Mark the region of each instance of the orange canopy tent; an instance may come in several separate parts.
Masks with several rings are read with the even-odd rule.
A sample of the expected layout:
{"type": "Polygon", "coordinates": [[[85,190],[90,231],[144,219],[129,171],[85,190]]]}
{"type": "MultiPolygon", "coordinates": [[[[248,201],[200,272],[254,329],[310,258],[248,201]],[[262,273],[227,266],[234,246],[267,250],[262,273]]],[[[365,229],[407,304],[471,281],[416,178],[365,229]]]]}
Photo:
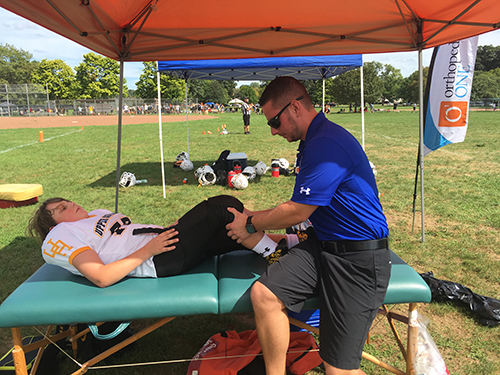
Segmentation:
{"type": "Polygon", "coordinates": [[[312,0],[305,2],[277,0],[254,0],[245,7],[228,0],[194,0],[188,1],[168,0],[0,0],[0,6],[110,58],[127,61],[182,60],[324,55],[330,54],[376,53],[415,50],[432,47],[497,29],[500,21],[500,3],[496,0],[380,0],[375,2],[366,0],[338,1],[312,0]]]}
{"type": "MultiPolygon", "coordinates": [[[[103,55],[120,61],[122,79],[124,61],[184,60],[326,55],[380,53],[419,50],[421,104],[423,102],[422,85],[422,50],[491,31],[500,28],[500,2],[496,0],[380,0],[376,1],[362,0],[340,1],[311,0],[304,2],[289,0],[254,0],[244,6],[229,0],[192,0],[188,2],[176,0],[0,0],[0,6],[103,55]]],[[[118,183],[120,170],[121,114],[119,110],[116,200],[115,209],[118,210],[118,183]]],[[[420,110],[420,139],[422,151],[423,114],[420,110]]],[[[422,228],[424,223],[422,198],[422,228]]]]}

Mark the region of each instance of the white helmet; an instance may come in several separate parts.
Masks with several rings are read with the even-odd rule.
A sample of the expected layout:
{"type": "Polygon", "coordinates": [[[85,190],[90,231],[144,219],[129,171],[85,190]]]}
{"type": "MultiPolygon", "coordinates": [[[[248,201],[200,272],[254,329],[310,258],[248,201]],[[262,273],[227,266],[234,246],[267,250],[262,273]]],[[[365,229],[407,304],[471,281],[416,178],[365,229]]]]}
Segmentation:
{"type": "Polygon", "coordinates": [[[134,174],[130,172],[123,172],[121,176],[119,181],[119,185],[123,187],[125,187],[134,186],[136,183],[136,178],[134,174]]]}
{"type": "Polygon", "coordinates": [[[189,160],[183,160],[180,165],[180,168],[184,171],[191,171],[193,168],[193,163],[189,160]]]}
{"type": "Polygon", "coordinates": [[[214,173],[214,171],[212,167],[208,165],[204,165],[204,166],[198,168],[194,173],[195,176],[198,180],[200,177],[200,176],[208,172],[214,173]]]}
{"type": "Polygon", "coordinates": [[[205,186],[215,184],[217,178],[214,172],[212,172],[208,171],[208,172],[203,173],[199,176],[198,181],[200,185],[205,186]]]}
{"type": "Polygon", "coordinates": [[[246,189],[248,186],[248,180],[245,175],[241,174],[243,173],[237,173],[231,180],[231,182],[234,187],[239,190],[246,189]]]}
{"type": "Polygon", "coordinates": [[[256,171],[254,167],[248,166],[243,169],[242,174],[246,176],[249,181],[253,180],[256,176],[256,171]]]}
{"type": "Polygon", "coordinates": [[[289,168],[289,162],[284,158],[279,158],[278,160],[279,166],[280,168],[287,169],[289,168]]]}
{"type": "Polygon", "coordinates": [[[254,167],[256,174],[260,176],[265,174],[268,168],[267,167],[262,161],[259,161],[254,167]]]}
{"type": "Polygon", "coordinates": [[[176,161],[190,160],[189,159],[189,154],[187,152],[183,151],[176,156],[176,161]]]}

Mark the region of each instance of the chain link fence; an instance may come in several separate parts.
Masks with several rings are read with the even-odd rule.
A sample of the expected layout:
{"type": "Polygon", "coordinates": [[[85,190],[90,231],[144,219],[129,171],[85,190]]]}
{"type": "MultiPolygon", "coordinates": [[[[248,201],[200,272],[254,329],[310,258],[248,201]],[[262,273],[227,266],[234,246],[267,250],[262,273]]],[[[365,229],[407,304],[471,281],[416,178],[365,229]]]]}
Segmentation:
{"type": "MultiPolygon", "coordinates": [[[[75,99],[49,100],[48,88],[42,85],[32,84],[0,84],[0,117],[29,116],[39,116],[76,115],[80,116],[95,115],[116,115],[119,107],[119,98],[107,99],[75,99]]],[[[142,114],[158,114],[158,101],[155,99],[144,99],[143,98],[123,98],[122,103],[123,115],[142,114]]],[[[177,114],[186,113],[186,101],[175,99],[162,99],[162,113],[167,114],[177,114]]],[[[199,113],[203,110],[196,98],[188,98],[188,109],[189,113],[199,113]]]]}

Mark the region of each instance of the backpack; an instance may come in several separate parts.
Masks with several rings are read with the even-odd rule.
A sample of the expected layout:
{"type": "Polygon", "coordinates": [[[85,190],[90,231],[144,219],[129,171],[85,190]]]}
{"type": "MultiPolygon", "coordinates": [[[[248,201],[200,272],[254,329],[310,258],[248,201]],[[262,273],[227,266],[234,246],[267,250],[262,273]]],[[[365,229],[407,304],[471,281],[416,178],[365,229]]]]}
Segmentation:
{"type": "MultiPolygon", "coordinates": [[[[212,336],[193,358],[188,368],[187,375],[265,375],[264,363],[256,330],[250,330],[239,333],[232,331],[226,331],[212,336]]],[[[301,375],[318,366],[322,363],[315,340],[308,332],[290,332],[290,342],[286,360],[286,365],[288,373],[296,375],[301,375]]]]}
{"type": "Polygon", "coordinates": [[[217,177],[216,183],[223,186],[227,184],[227,177],[226,162],[227,158],[230,153],[230,150],[224,150],[219,156],[219,158],[213,163],[212,168],[214,172],[217,177]]]}

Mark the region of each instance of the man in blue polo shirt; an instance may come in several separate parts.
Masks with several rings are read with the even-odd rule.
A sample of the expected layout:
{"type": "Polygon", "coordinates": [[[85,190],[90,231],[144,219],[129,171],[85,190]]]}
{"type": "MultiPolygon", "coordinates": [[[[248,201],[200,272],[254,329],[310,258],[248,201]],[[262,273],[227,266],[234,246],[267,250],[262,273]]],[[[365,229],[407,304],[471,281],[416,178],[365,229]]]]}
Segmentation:
{"type": "Polygon", "coordinates": [[[265,274],[252,287],[251,294],[259,338],[262,347],[268,375],[285,375],[285,357],[289,340],[289,328],[286,310],[300,311],[305,300],[314,296],[320,296],[320,352],[328,375],[349,374],[365,374],[359,368],[364,344],[370,327],[385,296],[390,274],[390,258],[388,244],[388,226],[379,201],[375,179],[368,160],[358,141],[342,127],[327,120],[323,113],[317,113],[304,86],[293,77],[278,77],[268,85],[259,101],[274,135],[279,135],[291,142],[300,141],[297,158],[297,175],[292,198],[270,210],[240,213],[230,209],[235,215],[235,220],[226,227],[231,238],[241,241],[256,230],[272,230],[286,228],[309,219],[314,227],[307,231],[307,240],[299,243],[277,262],[269,267],[265,274]]]}

